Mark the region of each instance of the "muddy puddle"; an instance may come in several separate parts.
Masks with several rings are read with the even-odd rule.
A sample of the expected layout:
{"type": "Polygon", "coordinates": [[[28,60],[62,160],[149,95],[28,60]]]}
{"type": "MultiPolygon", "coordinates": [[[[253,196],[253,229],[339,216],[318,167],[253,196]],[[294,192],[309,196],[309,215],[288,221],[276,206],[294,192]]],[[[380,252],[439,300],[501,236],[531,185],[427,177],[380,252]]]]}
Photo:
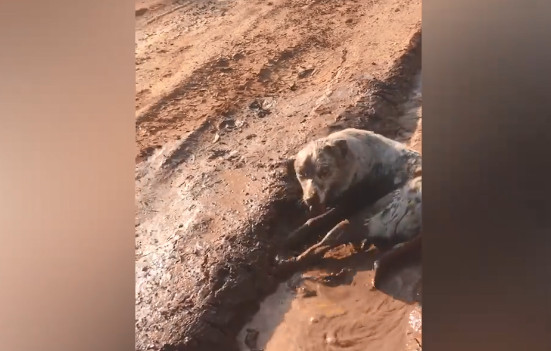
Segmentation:
{"type": "MultiPolygon", "coordinates": [[[[242,329],[237,338],[240,351],[318,351],[322,350],[377,351],[407,351],[422,350],[422,315],[421,297],[422,268],[420,257],[399,263],[385,277],[379,284],[379,289],[373,289],[374,270],[373,264],[380,254],[375,249],[358,253],[350,246],[342,246],[327,254],[324,263],[316,268],[295,274],[292,278],[280,284],[275,292],[262,302],[259,310],[242,329]]],[[[421,153],[421,75],[419,74],[409,100],[403,107],[404,115],[398,119],[402,129],[398,139],[421,153]]]]}
{"type": "Polygon", "coordinates": [[[240,349],[244,351],[258,350],[273,351],[315,351],[319,350],[406,351],[421,350],[421,313],[419,285],[421,269],[420,262],[399,267],[384,283],[383,291],[372,289],[372,282],[374,277],[373,264],[376,253],[369,252],[356,257],[352,255],[341,258],[338,253],[328,258],[331,262],[331,267],[322,267],[297,274],[287,281],[280,284],[276,292],[264,300],[258,312],[242,330],[238,337],[240,349]]]}

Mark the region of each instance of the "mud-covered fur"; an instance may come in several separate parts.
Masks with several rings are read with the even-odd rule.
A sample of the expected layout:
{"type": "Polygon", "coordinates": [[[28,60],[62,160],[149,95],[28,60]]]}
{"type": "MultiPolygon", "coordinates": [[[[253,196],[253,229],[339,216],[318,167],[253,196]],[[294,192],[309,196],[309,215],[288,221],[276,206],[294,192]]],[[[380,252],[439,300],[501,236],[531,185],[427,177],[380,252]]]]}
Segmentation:
{"type": "Polygon", "coordinates": [[[385,249],[410,240],[416,236],[421,232],[422,220],[422,176],[418,176],[408,181],[401,189],[394,192],[390,203],[381,211],[370,217],[364,217],[365,233],[367,239],[378,247],[385,249]]]}
{"type": "Polygon", "coordinates": [[[410,180],[402,187],[379,200],[374,205],[359,211],[350,217],[344,234],[339,233],[339,238],[333,238],[328,234],[317,245],[328,243],[336,245],[350,242],[356,244],[364,243],[373,244],[380,249],[386,250],[415,238],[421,232],[422,218],[422,175],[410,180]]]}
{"type": "Polygon", "coordinates": [[[416,152],[407,148],[403,144],[372,132],[358,129],[349,128],[338,132],[333,133],[326,137],[315,140],[307,144],[295,157],[294,166],[297,178],[301,185],[303,192],[303,201],[311,208],[325,205],[334,201],[352,186],[368,178],[375,179],[382,177],[392,177],[397,187],[401,185],[412,177],[421,163],[420,155],[416,152]]]}
{"type": "Polygon", "coordinates": [[[339,234],[339,238],[324,237],[325,241],[337,244],[347,242],[356,242],[366,241],[382,249],[389,249],[396,245],[410,240],[420,234],[422,221],[422,167],[420,154],[395,141],[369,131],[354,129],[346,129],[308,143],[297,155],[294,164],[297,177],[303,189],[303,201],[311,207],[323,205],[336,199],[348,189],[355,185],[368,179],[376,183],[378,179],[389,179],[396,185],[396,189],[369,208],[362,209],[351,217],[345,234],[339,234]]]}
{"type": "MultiPolygon", "coordinates": [[[[327,251],[342,244],[353,243],[357,248],[368,247],[372,244],[384,251],[391,249],[382,257],[389,256],[382,262],[386,266],[391,266],[394,259],[400,259],[403,255],[398,253],[402,251],[401,245],[408,252],[420,248],[419,240],[421,235],[422,215],[422,176],[420,175],[408,181],[404,186],[382,198],[373,205],[359,211],[349,219],[341,221],[318,242],[307,249],[297,256],[283,262],[285,264],[304,266],[310,264],[322,258],[327,251]]],[[[389,271],[386,267],[382,271],[389,271]]]]}

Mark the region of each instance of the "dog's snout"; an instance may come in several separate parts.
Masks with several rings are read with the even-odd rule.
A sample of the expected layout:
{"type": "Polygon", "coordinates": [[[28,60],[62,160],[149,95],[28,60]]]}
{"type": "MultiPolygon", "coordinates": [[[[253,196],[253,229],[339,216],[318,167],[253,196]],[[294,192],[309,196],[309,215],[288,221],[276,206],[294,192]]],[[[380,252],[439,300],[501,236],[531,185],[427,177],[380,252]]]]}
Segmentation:
{"type": "Polygon", "coordinates": [[[320,201],[320,198],[317,193],[316,193],[311,196],[307,198],[304,200],[305,202],[309,208],[310,212],[317,213],[322,212],[326,209],[325,208],[324,204],[320,201]]]}
{"type": "Polygon", "coordinates": [[[310,211],[315,213],[323,211],[325,207],[325,197],[323,192],[319,188],[316,184],[315,185],[311,179],[303,184],[303,201],[308,207],[310,211]]]}
{"type": "Polygon", "coordinates": [[[320,204],[320,200],[318,194],[314,192],[312,192],[312,193],[305,197],[304,200],[307,205],[311,207],[318,207],[320,204]]]}

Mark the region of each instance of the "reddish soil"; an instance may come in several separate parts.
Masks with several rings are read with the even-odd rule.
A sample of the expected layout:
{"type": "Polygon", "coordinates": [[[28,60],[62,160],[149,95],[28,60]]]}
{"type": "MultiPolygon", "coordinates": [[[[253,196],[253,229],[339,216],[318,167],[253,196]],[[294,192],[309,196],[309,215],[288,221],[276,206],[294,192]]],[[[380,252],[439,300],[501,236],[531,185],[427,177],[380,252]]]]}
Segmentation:
{"type": "Polygon", "coordinates": [[[298,200],[300,194],[296,184],[285,172],[283,163],[307,141],[335,129],[351,126],[366,128],[412,144],[414,148],[420,149],[420,133],[416,123],[403,123],[401,117],[406,113],[420,65],[421,2],[401,0],[352,1],[281,0],[267,1],[188,1],[136,0],[136,132],[138,145],[136,175],[136,350],[237,350],[237,333],[258,308],[260,300],[276,289],[279,279],[272,274],[275,255],[281,253],[278,244],[282,237],[307,217],[298,200]]]}

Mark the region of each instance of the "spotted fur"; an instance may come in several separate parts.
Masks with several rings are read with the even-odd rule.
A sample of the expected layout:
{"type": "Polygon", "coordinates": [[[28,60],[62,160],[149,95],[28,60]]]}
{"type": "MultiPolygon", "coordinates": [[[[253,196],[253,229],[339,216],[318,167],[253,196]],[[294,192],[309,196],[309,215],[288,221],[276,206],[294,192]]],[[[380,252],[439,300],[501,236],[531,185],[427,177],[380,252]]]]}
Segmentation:
{"type": "Polygon", "coordinates": [[[365,221],[366,233],[367,237],[372,242],[379,247],[388,248],[393,246],[410,240],[416,236],[421,232],[422,220],[422,175],[418,176],[410,180],[401,188],[394,192],[391,202],[384,209],[365,221]]]}
{"type": "Polygon", "coordinates": [[[333,133],[326,137],[315,140],[307,144],[296,156],[294,163],[297,178],[302,186],[304,203],[311,207],[325,204],[336,199],[348,189],[359,182],[369,178],[375,181],[383,177],[392,177],[397,185],[402,184],[412,177],[421,164],[421,158],[418,153],[407,148],[402,144],[378,134],[364,130],[350,128],[333,133]]]}

